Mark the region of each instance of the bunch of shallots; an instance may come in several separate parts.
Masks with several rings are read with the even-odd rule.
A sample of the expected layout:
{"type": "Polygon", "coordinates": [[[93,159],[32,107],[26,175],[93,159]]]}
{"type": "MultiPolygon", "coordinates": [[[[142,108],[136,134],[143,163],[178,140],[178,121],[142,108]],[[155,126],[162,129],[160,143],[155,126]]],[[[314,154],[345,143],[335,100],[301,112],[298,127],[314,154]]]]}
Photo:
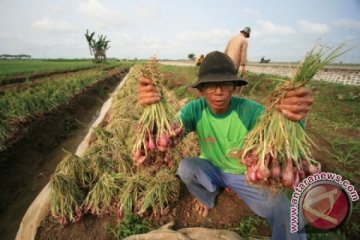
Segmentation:
{"type": "Polygon", "coordinates": [[[145,107],[142,115],[137,124],[136,129],[135,143],[133,148],[132,155],[135,165],[138,166],[142,164],[145,160],[151,160],[155,155],[160,155],[166,164],[170,167],[173,163],[168,154],[169,147],[173,147],[178,143],[183,131],[183,125],[175,110],[167,99],[164,97],[166,90],[162,83],[165,79],[164,77],[157,68],[157,63],[155,59],[154,59],[140,69],[140,73],[138,77],[145,77],[152,80],[161,96],[160,102],[145,107]]]}
{"type": "Polygon", "coordinates": [[[310,81],[319,70],[325,65],[334,61],[334,59],[347,51],[341,51],[343,44],[330,53],[322,60],[325,53],[322,47],[317,51],[314,47],[307,55],[297,70],[292,80],[286,81],[271,94],[266,103],[266,110],[260,117],[254,128],[251,130],[245,140],[242,153],[241,160],[247,167],[246,176],[248,181],[255,184],[270,186],[276,189],[284,187],[289,188],[296,187],[304,177],[321,171],[321,165],[313,158],[311,150],[314,144],[304,130],[300,123],[291,121],[276,109],[276,105],[282,100],[287,92],[296,88],[303,86],[310,81]]]}

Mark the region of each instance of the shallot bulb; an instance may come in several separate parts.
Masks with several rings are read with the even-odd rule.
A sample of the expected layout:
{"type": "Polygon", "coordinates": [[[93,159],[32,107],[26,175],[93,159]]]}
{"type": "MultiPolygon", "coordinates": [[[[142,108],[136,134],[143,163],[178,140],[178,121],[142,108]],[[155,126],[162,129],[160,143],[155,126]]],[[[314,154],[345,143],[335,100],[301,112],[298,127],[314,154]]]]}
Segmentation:
{"type": "Polygon", "coordinates": [[[300,181],[300,174],[298,170],[296,169],[294,172],[294,176],[295,176],[293,185],[292,186],[293,188],[298,186],[300,181]]]}
{"type": "Polygon", "coordinates": [[[270,176],[271,175],[270,171],[265,165],[261,165],[258,169],[256,173],[256,176],[258,180],[267,180],[270,176]]]}
{"type": "Polygon", "coordinates": [[[294,182],[293,168],[291,159],[288,159],[288,160],[282,173],[282,185],[285,187],[292,187],[292,186],[294,182]]]}
{"type": "Polygon", "coordinates": [[[272,160],[271,176],[275,178],[279,177],[281,173],[281,169],[277,161],[272,160]]]}
{"type": "Polygon", "coordinates": [[[156,148],[156,146],[154,142],[152,134],[149,133],[148,138],[149,138],[148,145],[149,150],[155,150],[156,148]]]}
{"type": "Polygon", "coordinates": [[[167,147],[171,142],[171,141],[169,137],[165,135],[161,135],[157,140],[157,145],[160,146],[167,147]]]}
{"type": "Polygon", "coordinates": [[[256,182],[258,180],[257,177],[256,170],[257,172],[256,167],[256,165],[249,167],[246,172],[246,174],[245,172],[248,181],[251,182],[256,182]]]}
{"type": "Polygon", "coordinates": [[[313,164],[309,164],[308,170],[310,174],[320,173],[321,171],[321,166],[319,163],[318,166],[314,166],[313,164]]]}

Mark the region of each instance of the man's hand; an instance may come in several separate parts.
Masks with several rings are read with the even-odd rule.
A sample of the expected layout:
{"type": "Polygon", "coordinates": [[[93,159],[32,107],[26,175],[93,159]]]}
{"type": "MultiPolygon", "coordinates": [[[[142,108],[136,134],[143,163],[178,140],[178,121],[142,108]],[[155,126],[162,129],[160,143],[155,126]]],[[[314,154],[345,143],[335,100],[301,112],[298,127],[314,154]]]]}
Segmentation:
{"type": "Polygon", "coordinates": [[[153,83],[151,79],[140,77],[140,82],[138,90],[138,94],[139,102],[143,107],[159,102],[160,98],[160,95],[157,89],[153,83]]]}
{"type": "Polygon", "coordinates": [[[283,113],[288,119],[294,121],[298,121],[304,119],[307,115],[313,103],[313,92],[310,90],[303,87],[301,87],[296,89],[292,90],[287,93],[286,94],[284,99],[277,105],[277,109],[283,113]]]}

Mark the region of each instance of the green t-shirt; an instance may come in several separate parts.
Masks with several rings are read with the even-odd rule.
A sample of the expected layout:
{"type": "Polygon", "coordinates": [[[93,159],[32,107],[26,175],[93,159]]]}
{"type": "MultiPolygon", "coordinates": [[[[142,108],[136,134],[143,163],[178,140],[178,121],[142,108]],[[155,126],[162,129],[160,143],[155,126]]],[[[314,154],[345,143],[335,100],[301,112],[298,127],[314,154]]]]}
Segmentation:
{"type": "Polygon", "coordinates": [[[241,161],[237,158],[232,158],[231,153],[239,150],[242,146],[245,135],[253,128],[258,118],[265,108],[258,103],[247,99],[235,97],[231,97],[229,110],[223,114],[216,114],[211,111],[207,104],[205,99],[201,98],[190,102],[180,110],[180,116],[187,132],[196,131],[199,139],[201,153],[199,157],[202,158],[207,159],[220,169],[227,173],[243,174],[247,167],[239,162],[241,161]]]}

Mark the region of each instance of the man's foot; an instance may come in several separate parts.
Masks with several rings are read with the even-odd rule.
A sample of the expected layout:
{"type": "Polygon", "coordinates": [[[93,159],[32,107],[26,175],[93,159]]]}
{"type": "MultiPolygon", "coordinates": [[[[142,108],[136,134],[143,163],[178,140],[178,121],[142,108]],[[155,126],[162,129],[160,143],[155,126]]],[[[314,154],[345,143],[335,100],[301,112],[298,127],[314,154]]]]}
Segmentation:
{"type": "Polygon", "coordinates": [[[209,208],[201,203],[196,199],[193,200],[195,201],[193,201],[195,205],[195,211],[198,212],[199,215],[203,217],[207,217],[209,210],[209,208]]]}

